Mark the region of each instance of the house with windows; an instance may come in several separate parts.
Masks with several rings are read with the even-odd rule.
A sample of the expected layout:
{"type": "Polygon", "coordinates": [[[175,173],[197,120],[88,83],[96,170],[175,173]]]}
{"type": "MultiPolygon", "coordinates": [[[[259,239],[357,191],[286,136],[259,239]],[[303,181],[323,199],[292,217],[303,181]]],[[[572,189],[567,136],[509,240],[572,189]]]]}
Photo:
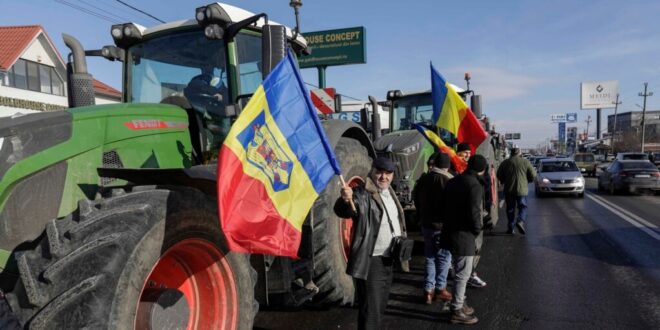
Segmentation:
{"type": "MultiPolygon", "coordinates": [[[[0,117],[9,116],[19,113],[31,113],[43,111],[53,111],[62,110],[68,107],[67,95],[66,66],[62,57],[43,28],[37,24],[28,26],[0,26],[0,117]]],[[[97,104],[117,103],[121,101],[121,92],[97,80],[94,80],[95,99],[97,104]]]]}

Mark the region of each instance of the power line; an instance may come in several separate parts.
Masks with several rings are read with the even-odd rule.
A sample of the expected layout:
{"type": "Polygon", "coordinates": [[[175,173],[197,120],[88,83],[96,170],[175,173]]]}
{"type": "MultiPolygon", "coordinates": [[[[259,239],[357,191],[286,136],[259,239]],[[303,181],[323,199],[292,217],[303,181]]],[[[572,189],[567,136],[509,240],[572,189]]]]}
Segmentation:
{"type": "Polygon", "coordinates": [[[128,21],[126,18],[119,16],[116,14],[114,14],[106,10],[88,2],[84,0],[77,0],[80,2],[85,4],[90,7],[94,8],[100,11],[104,14],[106,14],[114,17],[121,21],[128,21]]]}
{"type": "Polygon", "coordinates": [[[120,12],[127,16],[129,19],[125,20],[128,22],[137,22],[142,20],[145,18],[141,14],[127,8],[122,5],[115,2],[115,0],[107,0],[103,1],[98,1],[109,8],[113,11],[120,12]]]}
{"type": "Polygon", "coordinates": [[[57,2],[72,8],[83,12],[96,17],[107,21],[113,23],[117,23],[117,21],[112,18],[95,12],[88,9],[71,3],[64,0],[54,0],[57,2]]]}
{"type": "Polygon", "coordinates": [[[148,13],[130,5],[121,0],[115,0],[118,2],[130,8],[158,21],[162,23],[166,23],[166,22],[148,13]]]}

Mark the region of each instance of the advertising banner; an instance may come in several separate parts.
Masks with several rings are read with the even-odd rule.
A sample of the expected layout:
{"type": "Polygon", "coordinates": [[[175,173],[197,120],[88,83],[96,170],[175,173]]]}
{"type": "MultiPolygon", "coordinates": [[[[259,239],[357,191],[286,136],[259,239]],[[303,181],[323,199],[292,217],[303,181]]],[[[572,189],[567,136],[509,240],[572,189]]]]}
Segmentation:
{"type": "Polygon", "coordinates": [[[618,81],[612,80],[610,81],[604,81],[582,82],[581,85],[581,109],[602,109],[613,108],[615,107],[616,97],[619,91],[618,81]]]}

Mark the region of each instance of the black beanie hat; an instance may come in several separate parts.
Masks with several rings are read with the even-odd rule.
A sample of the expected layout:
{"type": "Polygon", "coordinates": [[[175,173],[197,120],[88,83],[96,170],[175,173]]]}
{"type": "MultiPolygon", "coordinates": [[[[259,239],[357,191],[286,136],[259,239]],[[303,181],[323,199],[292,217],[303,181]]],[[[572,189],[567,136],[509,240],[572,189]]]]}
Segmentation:
{"type": "Polygon", "coordinates": [[[459,143],[457,147],[456,153],[457,152],[467,151],[471,151],[470,145],[467,143],[459,143]]]}
{"type": "Polygon", "coordinates": [[[427,165],[434,165],[436,160],[437,155],[439,154],[438,152],[434,152],[434,153],[430,155],[427,161],[427,165]]]}
{"type": "Polygon", "coordinates": [[[450,156],[445,153],[437,153],[435,158],[434,161],[434,167],[442,169],[445,168],[449,168],[450,166],[450,156]]]}
{"type": "Polygon", "coordinates": [[[480,172],[486,170],[488,166],[488,163],[485,157],[481,155],[473,155],[468,161],[468,169],[473,171],[476,172],[480,172]]]}

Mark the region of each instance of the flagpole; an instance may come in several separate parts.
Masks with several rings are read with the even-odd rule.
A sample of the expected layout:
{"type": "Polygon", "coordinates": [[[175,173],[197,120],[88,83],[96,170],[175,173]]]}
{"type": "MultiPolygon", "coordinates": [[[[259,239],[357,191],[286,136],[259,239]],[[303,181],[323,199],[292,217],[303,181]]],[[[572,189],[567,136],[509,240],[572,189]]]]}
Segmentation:
{"type": "MultiPolygon", "coordinates": [[[[351,187],[348,187],[344,179],[342,174],[339,175],[343,187],[349,188],[351,187]]],[[[357,212],[356,207],[353,200],[351,199],[350,201],[351,207],[354,212],[357,212]]]]}

